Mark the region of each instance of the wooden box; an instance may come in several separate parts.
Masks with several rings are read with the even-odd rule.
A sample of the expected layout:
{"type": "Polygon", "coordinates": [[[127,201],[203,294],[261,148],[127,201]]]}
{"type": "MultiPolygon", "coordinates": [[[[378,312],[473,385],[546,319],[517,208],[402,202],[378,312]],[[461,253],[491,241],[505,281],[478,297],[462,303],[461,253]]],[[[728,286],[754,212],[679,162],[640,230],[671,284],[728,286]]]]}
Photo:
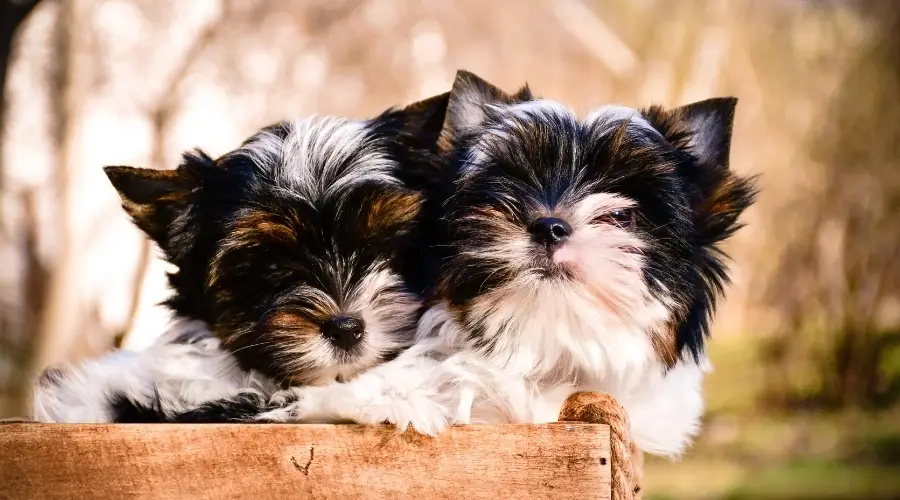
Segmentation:
{"type": "Polygon", "coordinates": [[[349,425],[82,425],[21,423],[0,425],[0,498],[13,500],[50,499],[172,499],[385,499],[394,498],[441,499],[610,499],[610,464],[608,427],[600,424],[566,423],[539,425],[477,426],[455,427],[435,439],[408,432],[401,434],[389,427],[377,428],[349,425]]]}
{"type": "Polygon", "coordinates": [[[400,433],[388,426],[278,424],[119,424],[115,425],[0,423],[0,499],[20,500],[219,499],[285,500],[292,499],[379,499],[412,498],[419,500],[444,499],[589,499],[632,498],[614,493],[610,439],[610,425],[569,421],[543,425],[456,426],[437,437],[423,436],[411,431],[400,433]]]}

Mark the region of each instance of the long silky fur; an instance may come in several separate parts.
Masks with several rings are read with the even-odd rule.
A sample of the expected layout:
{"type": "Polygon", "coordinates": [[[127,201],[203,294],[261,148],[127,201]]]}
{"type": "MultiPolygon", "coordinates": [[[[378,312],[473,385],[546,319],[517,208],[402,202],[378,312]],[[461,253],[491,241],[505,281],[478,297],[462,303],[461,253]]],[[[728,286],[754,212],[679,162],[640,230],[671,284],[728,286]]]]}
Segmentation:
{"type": "Polygon", "coordinates": [[[158,244],[167,260],[178,268],[168,276],[173,293],[165,303],[180,321],[194,320],[195,329],[205,331],[203,342],[185,344],[176,330],[162,336],[149,350],[135,353],[122,351],[76,366],[48,370],[35,389],[35,414],[43,421],[106,421],[129,422],[239,421],[261,411],[279,386],[315,384],[351,378],[361,371],[394,358],[413,342],[416,322],[422,311],[421,293],[431,285],[428,271],[428,227],[419,221],[425,210],[436,210],[425,197],[443,171],[435,151],[448,96],[444,94],[409,106],[389,110],[369,121],[323,116],[278,123],[260,130],[235,150],[215,160],[201,151],[187,152],[177,170],[160,171],[127,167],[106,167],[107,174],[137,226],[158,244]],[[357,343],[344,349],[328,341],[319,330],[326,320],[337,315],[353,315],[364,323],[365,331],[357,343]],[[221,382],[214,391],[197,392],[209,378],[221,382]],[[210,361],[181,367],[184,357],[210,361]]]}
{"type": "Polygon", "coordinates": [[[633,438],[644,451],[669,456],[680,455],[698,430],[703,409],[702,378],[709,368],[704,352],[715,303],[727,284],[726,262],[718,244],[735,233],[739,214],[754,201],[753,181],[739,176],[727,167],[735,99],[712,99],[673,109],[605,106],[581,120],[560,103],[535,98],[527,87],[509,95],[472,74],[460,70],[451,94],[440,144],[450,160],[455,180],[442,205],[438,243],[442,265],[427,311],[419,323],[416,344],[391,361],[366,370],[350,381],[318,387],[293,387],[272,400],[285,405],[255,417],[268,421],[347,419],[374,424],[386,421],[426,433],[438,433],[451,423],[547,422],[555,420],[566,396],[583,389],[609,393],[628,410],[633,438]],[[564,218],[572,227],[569,239],[553,249],[533,240],[529,226],[540,217],[564,218]]]}

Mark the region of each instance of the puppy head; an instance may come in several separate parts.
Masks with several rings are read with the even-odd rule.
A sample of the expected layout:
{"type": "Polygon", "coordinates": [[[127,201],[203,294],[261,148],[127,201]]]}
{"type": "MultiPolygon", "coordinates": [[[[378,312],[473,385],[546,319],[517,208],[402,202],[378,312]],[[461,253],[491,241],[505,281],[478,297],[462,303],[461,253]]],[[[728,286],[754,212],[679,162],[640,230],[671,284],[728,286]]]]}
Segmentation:
{"type": "MultiPolygon", "coordinates": [[[[199,152],[186,154],[177,170],[161,171],[123,167],[107,167],[106,172],[136,224],[161,247],[167,259],[179,268],[169,276],[174,295],[167,303],[178,316],[206,321],[245,368],[256,369],[276,379],[306,384],[346,378],[389,357],[410,343],[421,304],[416,294],[410,292],[396,264],[416,238],[422,195],[406,183],[407,171],[429,161],[427,123],[432,113],[441,113],[441,97],[363,121],[331,117],[316,117],[273,125],[250,137],[241,147],[215,160],[199,152]]],[[[430,141],[435,143],[440,119],[430,141]]]]}
{"type": "Polygon", "coordinates": [[[700,357],[716,298],[727,281],[723,256],[716,245],[737,230],[737,217],[754,200],[753,184],[730,171],[728,161],[735,98],[712,99],[670,110],[654,107],[643,111],[613,105],[598,109],[582,121],[558,102],[534,99],[526,88],[510,96],[470,73],[460,72],[451,94],[445,127],[459,166],[455,189],[446,206],[450,246],[439,291],[475,342],[489,354],[505,356],[526,370],[595,370],[657,360],[669,367],[685,354],[700,357]]]}

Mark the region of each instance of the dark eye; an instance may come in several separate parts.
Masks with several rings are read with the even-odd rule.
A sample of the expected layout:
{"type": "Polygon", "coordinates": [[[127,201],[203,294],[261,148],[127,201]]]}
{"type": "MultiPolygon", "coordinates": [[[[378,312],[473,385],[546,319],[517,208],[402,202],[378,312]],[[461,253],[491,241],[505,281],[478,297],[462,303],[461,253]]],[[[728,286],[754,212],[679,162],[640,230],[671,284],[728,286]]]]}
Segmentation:
{"type": "Polygon", "coordinates": [[[625,228],[631,227],[635,221],[635,211],[629,208],[622,208],[624,209],[619,209],[609,212],[598,219],[599,222],[610,223],[625,228]]]}

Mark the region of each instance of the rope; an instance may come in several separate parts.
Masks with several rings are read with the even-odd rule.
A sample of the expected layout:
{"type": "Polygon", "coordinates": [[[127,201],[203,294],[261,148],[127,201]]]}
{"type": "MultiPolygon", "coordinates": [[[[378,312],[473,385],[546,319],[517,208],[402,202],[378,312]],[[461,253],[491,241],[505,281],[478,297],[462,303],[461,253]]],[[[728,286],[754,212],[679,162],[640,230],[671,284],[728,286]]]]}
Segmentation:
{"type": "Polygon", "coordinates": [[[639,497],[640,488],[635,482],[635,472],[632,459],[632,449],[639,453],[633,446],[630,434],[628,417],[623,407],[610,395],[603,393],[578,392],[568,398],[560,414],[559,421],[573,421],[604,424],[610,427],[611,471],[611,500],[634,500],[639,497]]]}

